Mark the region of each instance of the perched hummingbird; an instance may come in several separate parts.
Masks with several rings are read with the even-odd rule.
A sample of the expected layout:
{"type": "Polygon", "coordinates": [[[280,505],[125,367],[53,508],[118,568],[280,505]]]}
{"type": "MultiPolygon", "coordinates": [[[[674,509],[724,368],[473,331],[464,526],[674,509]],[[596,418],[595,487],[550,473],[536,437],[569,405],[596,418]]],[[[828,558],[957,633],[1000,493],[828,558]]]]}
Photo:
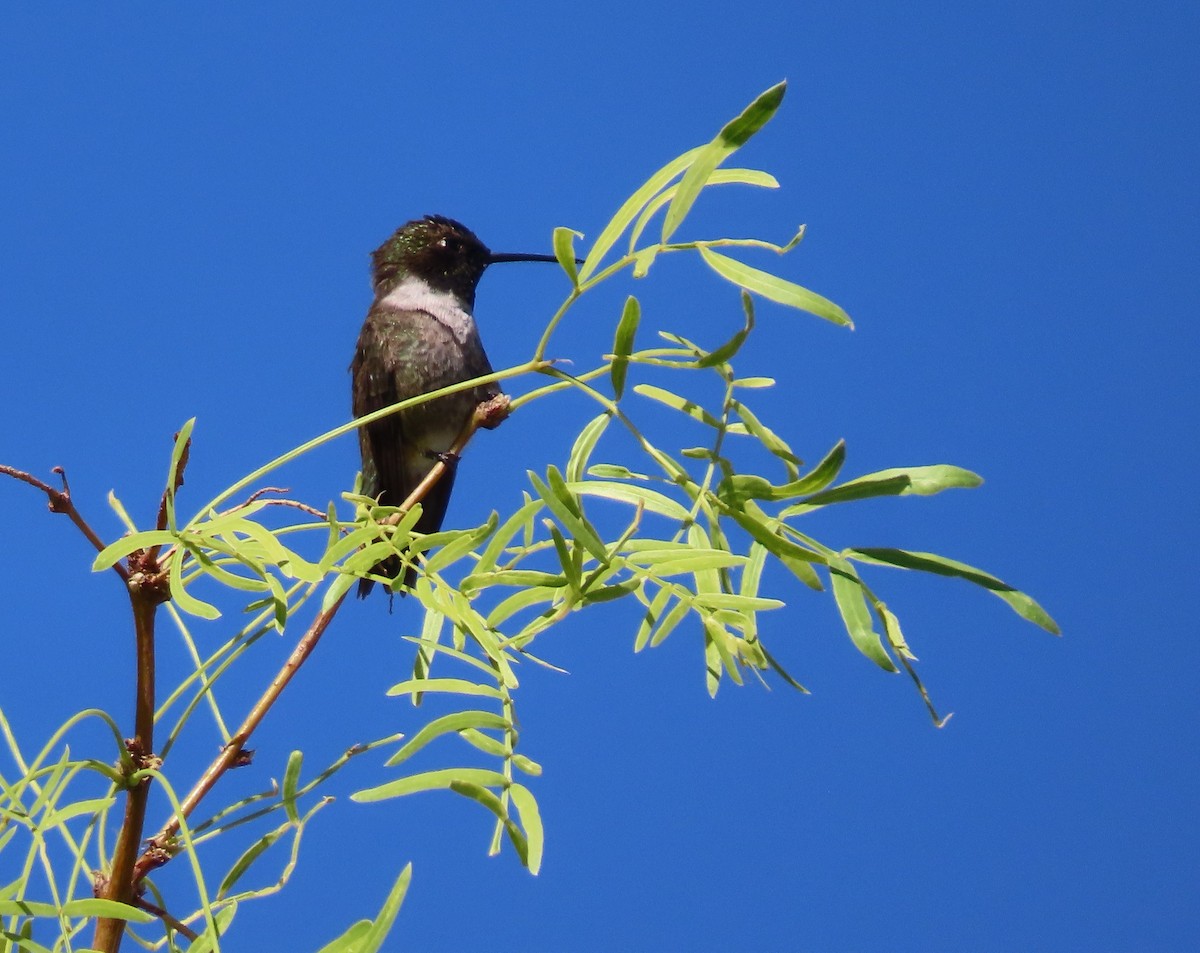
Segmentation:
{"type": "MultiPolygon", "coordinates": [[[[372,254],[373,302],[360,333],[351,367],[353,415],[357,418],[400,401],[493,372],[472,317],[476,287],[489,264],[511,261],[556,261],[552,255],[494,254],[468,228],[443,216],[428,216],[404,224],[372,254]]],[[[384,505],[401,505],[439,459],[443,459],[479,404],[501,395],[497,384],[492,383],[427,402],[359,428],[364,492],[384,505]]],[[[452,489],[455,470],[451,467],[422,500],[422,515],[413,528],[420,533],[436,532],[441,526],[452,489]]],[[[375,572],[395,578],[401,565],[396,558],[375,566],[375,572]]],[[[365,598],[374,583],[364,579],[359,582],[358,595],[365,598]]],[[[407,588],[415,582],[416,571],[410,568],[402,581],[407,588]]]]}

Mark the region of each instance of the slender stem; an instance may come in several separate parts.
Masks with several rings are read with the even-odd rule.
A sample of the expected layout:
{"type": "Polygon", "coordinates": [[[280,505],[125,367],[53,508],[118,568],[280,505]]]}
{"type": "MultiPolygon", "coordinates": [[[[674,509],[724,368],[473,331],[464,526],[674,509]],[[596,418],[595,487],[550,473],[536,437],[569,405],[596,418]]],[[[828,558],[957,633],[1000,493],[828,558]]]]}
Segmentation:
{"type": "MultiPolygon", "coordinates": [[[[134,778],[140,769],[153,761],[153,739],[155,704],[155,660],[154,627],[158,599],[152,590],[143,590],[139,584],[140,574],[133,578],[130,595],[135,625],[137,669],[135,715],[135,737],[126,743],[133,758],[134,778]]],[[[131,904],[135,901],[135,864],[142,837],[150,788],[149,776],[135,781],[127,790],[125,814],[114,852],[108,878],[100,893],[103,898],[131,904]]],[[[124,932],[125,920],[99,917],[92,946],[104,953],[117,953],[124,932]]]]}
{"type": "MultiPolygon", "coordinates": [[[[80,514],[72,501],[69,487],[64,470],[60,467],[53,468],[53,472],[59,474],[63,483],[63,490],[58,490],[28,473],[0,463],[0,474],[7,475],[32,486],[47,494],[50,512],[65,513],[85,537],[99,552],[105,548],[105,544],[80,514]]],[[[125,565],[116,562],[112,567],[125,581],[129,580],[129,573],[125,565]]]]}

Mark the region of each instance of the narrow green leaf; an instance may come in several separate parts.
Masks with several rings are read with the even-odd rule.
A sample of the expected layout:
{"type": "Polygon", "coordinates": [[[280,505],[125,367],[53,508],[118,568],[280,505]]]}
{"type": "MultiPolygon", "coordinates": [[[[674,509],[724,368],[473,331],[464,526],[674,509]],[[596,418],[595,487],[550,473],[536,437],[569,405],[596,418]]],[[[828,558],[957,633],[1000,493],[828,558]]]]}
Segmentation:
{"type": "Polygon", "coordinates": [[[526,837],[528,848],[526,867],[535,875],[539,872],[544,850],[544,829],[536,799],[528,788],[518,783],[513,783],[508,790],[526,837]]]}
{"type": "Polygon", "coordinates": [[[891,468],[861,476],[812,496],[798,504],[796,511],[837,503],[887,495],[932,495],[953,488],[975,488],[982,484],[982,478],[968,470],[950,465],[891,468]]]}
{"type": "Polygon", "coordinates": [[[695,603],[709,608],[718,609],[726,608],[742,611],[761,611],[785,607],[785,603],[781,600],[761,597],[719,592],[701,592],[696,595],[695,603]]]}
{"type": "Polygon", "coordinates": [[[682,549],[654,549],[632,552],[626,558],[628,563],[645,567],[650,572],[657,576],[667,576],[681,573],[720,569],[746,565],[747,557],[718,549],[695,546],[682,549]]]}
{"type": "Polygon", "coordinates": [[[898,496],[908,493],[911,485],[907,475],[896,475],[890,477],[875,479],[859,479],[812,494],[793,506],[788,508],[784,515],[791,515],[828,505],[884,496],[898,496]]]}
{"type": "Polygon", "coordinates": [[[583,479],[594,448],[613,417],[606,411],[590,421],[580,432],[573,445],[565,470],[565,477],[569,484],[583,479]]]}
{"type": "Polygon", "coordinates": [[[164,494],[164,501],[167,520],[167,528],[172,531],[177,531],[175,504],[175,484],[179,467],[184,453],[190,440],[196,418],[192,417],[182,426],[175,439],[170,460],[170,464],[164,494]]]}
{"type": "Polygon", "coordinates": [[[512,514],[496,532],[484,550],[474,571],[478,573],[489,572],[494,569],[504,550],[523,529],[530,533],[535,518],[545,505],[543,501],[539,500],[527,500],[516,512],[512,514]]]}
{"type": "Polygon", "coordinates": [[[498,516],[494,510],[485,524],[469,531],[459,533],[454,540],[440,547],[434,554],[427,559],[426,568],[428,572],[437,572],[452,564],[473,550],[497,528],[498,516]]]}
{"type": "Polygon", "coordinates": [[[375,921],[358,921],[339,937],[322,948],[318,953],[379,953],[405,898],[412,877],[412,864],[408,863],[405,867],[391,889],[375,921]]]}
{"type": "Polygon", "coordinates": [[[799,285],[772,274],[752,267],[701,245],[698,250],[705,261],[718,275],[746,290],[783,305],[801,310],[842,326],[853,328],[853,322],[845,311],[833,302],[799,285]]]}
{"type": "Polygon", "coordinates": [[[886,671],[893,672],[899,671],[884,648],[879,635],[874,631],[872,618],[861,583],[853,569],[843,558],[834,557],[829,564],[833,594],[846,628],[855,646],[866,656],[886,671]]]}
{"type": "Polygon", "coordinates": [[[326,612],[330,609],[346,595],[351,587],[357,583],[356,577],[340,573],[332,582],[322,598],[321,611],[326,612]]]}
{"type": "Polygon", "coordinates": [[[296,803],[298,785],[303,759],[303,752],[294,749],[289,756],[286,766],[282,785],[281,798],[289,820],[294,824],[298,824],[300,820],[299,812],[296,803]]]}
{"type": "Polygon", "coordinates": [[[656,594],[654,598],[647,607],[642,621],[635,638],[634,651],[641,652],[648,642],[651,633],[670,600],[672,596],[671,590],[664,586],[656,594]]]}
{"type": "Polygon", "coordinates": [[[688,399],[661,388],[647,384],[639,384],[634,387],[635,393],[663,404],[713,428],[717,429],[721,428],[721,423],[706,410],[688,399]]]}
{"type": "Polygon", "coordinates": [[[47,812],[44,818],[38,824],[39,829],[44,832],[62,824],[71,819],[83,815],[99,814],[109,809],[116,799],[112,797],[103,797],[79,801],[47,812]]]}
{"type": "Polygon", "coordinates": [[[582,238],[583,234],[564,227],[555,227],[553,234],[553,246],[556,259],[571,281],[573,286],[577,288],[579,283],[578,267],[574,247],[574,241],[577,237],[582,238]]]}
{"type": "Polygon", "coordinates": [[[585,482],[569,484],[572,491],[583,496],[592,496],[635,506],[642,505],[646,511],[677,520],[685,520],[688,515],[687,509],[677,502],[657,491],[637,485],[599,480],[590,480],[585,482]]]}
{"type": "MultiPolygon", "coordinates": [[[[778,181],[768,173],[757,170],[737,168],[725,170],[717,169],[710,174],[705,185],[710,186],[725,184],[741,184],[774,189],[779,187],[778,181]]],[[[667,188],[645,206],[630,233],[628,248],[631,254],[635,251],[644,229],[659,209],[673,200],[680,186],[676,185],[667,188]]]]}
{"type": "Polygon", "coordinates": [[[92,565],[93,572],[107,569],[136,550],[144,550],[159,545],[171,545],[179,539],[178,535],[168,530],[148,530],[129,534],[108,545],[96,555],[92,565]]]}
{"type": "Polygon", "coordinates": [[[583,513],[581,502],[568,486],[561,473],[556,466],[551,465],[547,469],[547,484],[559,501],[577,518],[582,517],[583,513]]]}
{"type": "Polygon", "coordinates": [[[1056,622],[1033,598],[990,574],[967,564],[931,553],[915,552],[892,548],[861,547],[846,551],[848,556],[857,560],[964,579],[989,590],[1009,604],[1017,614],[1052,634],[1060,635],[1061,631],[1056,622]]]}
{"type": "Polygon", "coordinates": [[[393,686],[385,693],[392,697],[408,693],[444,693],[502,698],[504,694],[495,686],[453,678],[434,678],[430,679],[409,679],[393,686]]]}
{"type": "Polygon", "coordinates": [[[774,386],[776,382],[775,378],[767,377],[749,377],[734,379],[731,383],[734,388],[758,389],[769,388],[774,386]]]}
{"type": "Polygon", "coordinates": [[[472,592],[495,586],[506,586],[560,588],[567,585],[568,581],[565,575],[533,570],[499,570],[486,573],[473,573],[464,578],[459,587],[465,592],[472,592]]]}
{"type": "Polygon", "coordinates": [[[424,726],[394,754],[384,763],[390,767],[403,762],[437,738],[450,733],[454,733],[469,729],[511,729],[512,725],[507,719],[495,713],[481,710],[469,710],[449,714],[435,719],[424,726]]]}
{"type": "Polygon", "coordinates": [[[156,917],[144,910],[121,902],[97,898],[80,898],[67,901],[62,905],[62,913],[68,917],[106,917],[125,920],[130,922],[144,924],[154,922],[156,917]]]}
{"type": "Polygon", "coordinates": [[[450,789],[455,782],[462,782],[487,787],[503,787],[508,781],[500,772],[483,769],[461,767],[429,771],[403,778],[354,793],[350,799],[359,802],[370,802],[394,798],[430,790],[450,789]]]}
{"type": "MultiPolygon", "coordinates": [[[[732,408],[749,434],[758,439],[765,449],[784,463],[790,480],[795,480],[802,462],[787,443],[772,430],[764,424],[760,420],[744,403],[734,400],[732,404],[732,408]]],[[[736,432],[731,427],[730,432],[736,432]]]]}
{"type": "Polygon", "coordinates": [[[786,88],[785,82],[772,87],[761,94],[737,117],[725,125],[715,139],[701,149],[683,177],[664,219],[661,241],[667,242],[680,225],[713,172],[726,158],[743,145],[772,117],[782,101],[786,88]]]}
{"type": "Polygon", "coordinates": [[[532,471],[526,472],[534,488],[566,530],[598,560],[602,563],[607,561],[607,551],[595,529],[587,520],[579,515],[569,507],[532,471]]]}
{"type": "Polygon", "coordinates": [[[210,620],[219,619],[221,614],[216,607],[192,597],[187,591],[181,580],[182,564],[186,550],[181,547],[174,551],[170,563],[169,580],[172,599],[181,611],[191,615],[210,620]]]}
{"type": "Polygon", "coordinates": [[[216,899],[221,899],[227,896],[231,890],[263,853],[276,843],[290,827],[290,822],[262,836],[241,854],[226,874],[217,890],[216,899]]]}
{"type": "Polygon", "coordinates": [[[614,338],[613,357],[610,373],[615,399],[619,401],[623,395],[627,375],[629,360],[635,340],[641,314],[639,300],[630,294],[626,299],[614,338]]]}
{"type": "Polygon", "coordinates": [[[579,281],[586,281],[596,269],[600,262],[649,200],[660,191],[691,163],[703,147],[696,147],[672,160],[656,172],[626,200],[616,214],[605,227],[588,253],[579,273],[579,281]]]}
{"type": "Polygon", "coordinates": [[[698,360],[696,367],[711,367],[723,364],[733,357],[741,348],[754,326],[754,319],[753,302],[748,292],[743,290],[741,294],[742,303],[745,315],[745,321],[743,329],[737,332],[727,342],[698,360]]]}
{"type": "MultiPolygon", "coordinates": [[[[541,776],[543,772],[541,765],[525,756],[520,754],[512,754],[513,765],[523,772],[532,776],[541,776]]],[[[561,672],[565,670],[558,669],[561,672]]]]}
{"type": "Polygon", "coordinates": [[[494,757],[505,758],[509,756],[509,752],[505,742],[487,735],[476,729],[467,727],[457,732],[461,738],[479,750],[494,757]]]}
{"type": "MultiPolygon", "coordinates": [[[[664,617],[649,639],[649,644],[652,649],[662,643],[689,613],[694,604],[681,598],[664,617]]],[[[677,591],[674,595],[680,595],[677,591]]]]}

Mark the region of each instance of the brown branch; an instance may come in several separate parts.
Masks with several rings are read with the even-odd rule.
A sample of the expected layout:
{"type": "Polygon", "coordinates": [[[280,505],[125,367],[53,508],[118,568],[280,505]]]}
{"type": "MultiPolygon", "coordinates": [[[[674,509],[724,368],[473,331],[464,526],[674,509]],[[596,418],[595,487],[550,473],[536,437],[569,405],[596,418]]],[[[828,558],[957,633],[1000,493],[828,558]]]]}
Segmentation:
{"type": "MultiPolygon", "coordinates": [[[[55,466],[52,471],[60,476],[63,486],[62,490],[58,490],[28,473],[0,463],[0,474],[7,475],[32,486],[46,494],[48,498],[48,506],[51,512],[66,514],[99,553],[105,548],[105,544],[78,512],[71,498],[70,490],[64,468],[55,466]]],[[[127,583],[129,578],[129,570],[119,562],[112,567],[127,583]]]]}
{"type": "Polygon", "coordinates": [[[158,917],[170,927],[191,941],[198,939],[199,934],[173,916],[166,910],[141,897],[134,900],[134,905],[158,917]]]}
{"type": "MultiPolygon", "coordinates": [[[[159,765],[153,746],[155,702],[155,653],[154,630],[156,612],[165,595],[161,579],[151,579],[139,571],[130,576],[129,589],[135,625],[136,648],[135,735],[125,743],[131,759],[124,817],[117,839],[108,876],[98,893],[101,898],[134,904],[138,893],[133,873],[142,838],[151,779],[147,777],[132,781],[138,771],[159,765]]],[[[106,953],[117,953],[124,932],[125,920],[99,917],[92,946],[106,953]]]]}

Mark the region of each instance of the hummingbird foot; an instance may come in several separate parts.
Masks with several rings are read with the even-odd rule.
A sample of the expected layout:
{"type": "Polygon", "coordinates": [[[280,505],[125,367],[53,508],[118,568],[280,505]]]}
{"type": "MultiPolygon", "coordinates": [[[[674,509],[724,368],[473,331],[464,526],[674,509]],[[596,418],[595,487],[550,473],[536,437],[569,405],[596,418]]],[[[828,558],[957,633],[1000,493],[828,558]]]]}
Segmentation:
{"type": "Polygon", "coordinates": [[[459,454],[451,451],[426,451],[426,456],[445,465],[449,468],[453,469],[461,459],[459,454]]]}
{"type": "Polygon", "coordinates": [[[511,400],[506,394],[500,393],[477,405],[475,412],[475,419],[478,426],[489,430],[497,428],[509,415],[511,400]]]}

